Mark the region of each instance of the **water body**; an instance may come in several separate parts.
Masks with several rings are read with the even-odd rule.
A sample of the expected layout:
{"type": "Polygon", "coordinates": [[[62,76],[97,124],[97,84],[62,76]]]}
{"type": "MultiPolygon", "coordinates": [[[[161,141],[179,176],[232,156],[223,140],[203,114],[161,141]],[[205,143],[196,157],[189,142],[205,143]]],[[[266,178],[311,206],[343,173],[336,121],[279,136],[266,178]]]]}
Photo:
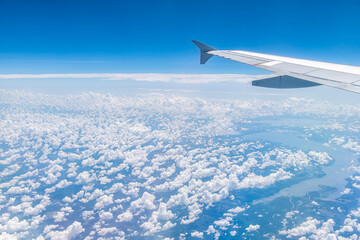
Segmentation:
{"type": "Polygon", "coordinates": [[[342,191],[345,189],[347,183],[346,179],[350,177],[353,172],[350,168],[357,161],[356,158],[352,152],[348,150],[335,145],[327,147],[322,143],[306,139],[302,133],[298,131],[272,129],[271,131],[246,135],[244,139],[266,141],[278,143],[287,147],[300,149],[304,151],[311,151],[311,150],[323,152],[327,152],[335,161],[329,166],[323,166],[322,170],[325,174],[324,176],[305,180],[283,189],[274,195],[255,202],[255,203],[272,201],[273,200],[280,197],[304,197],[308,192],[321,191],[324,186],[337,189],[329,194],[325,199],[334,200],[340,196],[342,191]]]}

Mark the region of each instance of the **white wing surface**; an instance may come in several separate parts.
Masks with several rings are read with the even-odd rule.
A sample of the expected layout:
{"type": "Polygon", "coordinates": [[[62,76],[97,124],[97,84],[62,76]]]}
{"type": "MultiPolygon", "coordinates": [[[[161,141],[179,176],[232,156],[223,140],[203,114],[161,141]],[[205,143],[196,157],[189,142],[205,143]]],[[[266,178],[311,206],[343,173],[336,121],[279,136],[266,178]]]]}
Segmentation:
{"type": "Polygon", "coordinates": [[[321,85],[325,85],[333,87],[358,93],[360,93],[360,67],[345,65],[321,62],[285,57],[252,52],[231,50],[217,50],[195,40],[192,41],[200,48],[201,54],[200,64],[205,64],[210,57],[217,56],[247,64],[256,67],[274,72],[277,76],[269,78],[253,81],[251,85],[274,88],[294,88],[309,87],[321,85]]]}

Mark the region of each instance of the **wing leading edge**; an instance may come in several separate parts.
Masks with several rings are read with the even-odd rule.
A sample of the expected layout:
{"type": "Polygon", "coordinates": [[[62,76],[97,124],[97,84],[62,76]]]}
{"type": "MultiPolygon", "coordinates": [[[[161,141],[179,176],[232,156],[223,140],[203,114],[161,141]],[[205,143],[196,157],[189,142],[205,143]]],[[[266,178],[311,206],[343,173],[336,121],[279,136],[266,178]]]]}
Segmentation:
{"type": "Polygon", "coordinates": [[[345,65],[322,62],[299,59],[279,56],[266,54],[243,51],[225,50],[219,50],[215,49],[195,40],[192,41],[199,47],[201,54],[200,64],[204,64],[213,56],[217,56],[243,63],[256,67],[274,72],[277,76],[265,79],[256,80],[252,82],[252,85],[257,86],[273,88],[296,88],[311,87],[320,85],[324,85],[358,93],[360,93],[360,67],[345,65]]]}

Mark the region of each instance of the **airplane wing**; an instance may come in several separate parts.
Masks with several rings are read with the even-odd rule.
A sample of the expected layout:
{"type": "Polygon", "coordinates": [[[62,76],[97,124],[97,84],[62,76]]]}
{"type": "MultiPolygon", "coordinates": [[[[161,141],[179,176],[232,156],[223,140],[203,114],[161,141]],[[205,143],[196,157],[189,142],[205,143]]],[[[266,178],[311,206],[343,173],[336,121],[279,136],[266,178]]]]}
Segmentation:
{"type": "Polygon", "coordinates": [[[353,92],[360,93],[360,67],[345,65],[321,62],[285,57],[252,52],[232,50],[217,50],[202,43],[195,40],[192,41],[199,47],[201,54],[200,63],[204,64],[213,56],[217,56],[247,64],[256,67],[274,72],[277,76],[264,79],[256,80],[252,81],[252,85],[257,86],[273,88],[296,88],[309,87],[321,85],[325,85],[353,92]]]}

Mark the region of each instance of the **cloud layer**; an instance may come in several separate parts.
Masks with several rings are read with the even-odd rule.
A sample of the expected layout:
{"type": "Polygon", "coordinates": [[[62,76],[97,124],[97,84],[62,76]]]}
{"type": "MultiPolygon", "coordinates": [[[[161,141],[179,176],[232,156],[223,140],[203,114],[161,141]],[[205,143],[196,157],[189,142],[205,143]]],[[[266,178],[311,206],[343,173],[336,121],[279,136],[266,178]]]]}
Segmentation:
{"type": "MultiPolygon", "coordinates": [[[[290,98],[282,102],[251,100],[244,101],[167,96],[117,97],[107,94],[86,93],[79,95],[58,96],[17,91],[0,90],[0,147],[1,180],[0,185],[0,221],[1,237],[19,239],[39,238],[56,239],[136,239],[157,236],[173,238],[209,238],[230,237],[239,238],[243,234],[270,234],[294,237],[317,235],[324,231],[340,236],[351,228],[336,227],[332,221],[321,221],[314,218],[304,219],[300,225],[277,222],[277,226],[287,227],[271,233],[262,232],[269,230],[258,221],[265,212],[253,212],[254,205],[247,195],[266,196],[302,179],[307,173],[316,174],[322,166],[331,164],[333,158],[326,151],[297,149],[288,146],[285,139],[283,144],[247,139],[247,135],[273,127],[269,122],[280,125],[279,132],[287,129],[299,132],[312,141],[321,141],[331,147],[340,147],[354,152],[359,151],[357,139],[360,123],[346,121],[360,116],[359,106],[338,105],[297,98],[290,98]],[[321,124],[306,126],[302,128],[281,125],[279,118],[288,120],[304,117],[322,119],[321,124]],[[242,217],[248,220],[242,229],[239,220],[242,217]],[[327,134],[328,129],[335,129],[331,134],[327,134]]],[[[357,207],[342,216],[351,220],[360,216],[357,207]]],[[[302,214],[295,211],[282,216],[287,221],[302,214]]],[[[349,186],[348,196],[355,199],[356,187],[349,186]]],[[[360,179],[355,173],[352,177],[353,184],[359,183],[360,179]]],[[[357,224],[344,222],[344,226],[351,226],[357,230],[357,224]]],[[[322,207],[311,200],[312,208],[322,207]]]]}
{"type": "Polygon", "coordinates": [[[72,78],[76,79],[83,78],[95,78],[103,80],[130,80],[152,82],[165,82],[188,83],[198,83],[221,82],[250,82],[257,79],[268,76],[266,75],[254,75],[232,74],[177,74],[155,73],[80,73],[76,74],[0,74],[0,79],[49,79],[58,78],[62,79],[67,78],[72,78]]]}

